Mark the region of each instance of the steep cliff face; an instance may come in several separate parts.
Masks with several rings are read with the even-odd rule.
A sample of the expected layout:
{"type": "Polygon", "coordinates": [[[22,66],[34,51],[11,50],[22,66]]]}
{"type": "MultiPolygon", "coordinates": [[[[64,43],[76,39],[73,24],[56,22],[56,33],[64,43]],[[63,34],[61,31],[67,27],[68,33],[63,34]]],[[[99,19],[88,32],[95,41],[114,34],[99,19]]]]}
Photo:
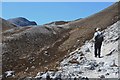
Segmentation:
{"type": "Polygon", "coordinates": [[[72,22],[67,23],[63,25],[46,25],[24,29],[22,31],[16,30],[19,31],[11,34],[12,35],[7,35],[7,34],[3,36],[3,60],[3,73],[6,71],[10,70],[14,70],[16,73],[16,77],[23,77],[27,75],[29,75],[34,76],[38,71],[42,71],[51,70],[49,69],[55,70],[57,66],[59,66],[60,61],[65,58],[64,57],[64,56],[75,50],[79,47],[85,43],[85,41],[91,39],[93,35],[94,31],[95,28],[99,27],[103,29],[107,28],[109,26],[118,21],[119,17],[118,10],[118,3],[115,3],[115,4],[108,8],[100,12],[89,17],[85,18],[81,20],[77,20],[72,22]]]}

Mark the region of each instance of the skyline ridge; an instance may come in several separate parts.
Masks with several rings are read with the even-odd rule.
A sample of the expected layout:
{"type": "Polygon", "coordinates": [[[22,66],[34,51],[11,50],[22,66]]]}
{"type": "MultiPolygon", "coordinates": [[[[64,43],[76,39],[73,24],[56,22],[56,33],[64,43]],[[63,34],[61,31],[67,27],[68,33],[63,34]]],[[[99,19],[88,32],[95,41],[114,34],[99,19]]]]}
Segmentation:
{"type": "Polygon", "coordinates": [[[112,5],[113,4],[115,3],[111,2],[100,2],[102,3],[96,2],[77,2],[79,3],[75,2],[71,3],[72,2],[62,2],[64,3],[60,2],[46,3],[47,2],[41,3],[43,2],[36,3],[35,1],[34,3],[26,2],[28,3],[24,2],[18,2],[20,3],[16,2],[12,3],[13,2],[7,3],[6,2],[2,4],[3,9],[2,12],[3,13],[2,18],[7,19],[5,20],[18,17],[23,17],[28,19],[29,20],[35,21],[40,25],[56,21],[72,21],[80,18],[84,18],[94,14],[112,5]]]}

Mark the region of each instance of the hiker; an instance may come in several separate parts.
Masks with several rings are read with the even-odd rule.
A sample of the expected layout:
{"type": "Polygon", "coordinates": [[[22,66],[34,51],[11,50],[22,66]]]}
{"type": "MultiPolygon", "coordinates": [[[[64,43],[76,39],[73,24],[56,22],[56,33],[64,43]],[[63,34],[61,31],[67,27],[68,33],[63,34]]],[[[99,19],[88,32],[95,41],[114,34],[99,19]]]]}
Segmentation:
{"type": "Polygon", "coordinates": [[[100,58],[102,57],[100,56],[102,43],[104,39],[102,32],[101,33],[100,28],[96,28],[96,33],[95,31],[93,39],[94,43],[94,54],[96,58],[98,56],[100,58]]]}

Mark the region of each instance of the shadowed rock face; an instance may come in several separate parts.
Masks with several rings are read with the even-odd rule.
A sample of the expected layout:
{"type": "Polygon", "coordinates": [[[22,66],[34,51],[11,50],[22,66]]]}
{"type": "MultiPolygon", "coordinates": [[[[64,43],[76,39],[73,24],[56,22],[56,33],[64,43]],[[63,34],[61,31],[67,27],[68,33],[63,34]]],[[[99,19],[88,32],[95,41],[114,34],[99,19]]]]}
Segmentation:
{"type": "Polygon", "coordinates": [[[52,69],[55,70],[58,65],[59,67],[59,63],[64,57],[68,53],[75,50],[77,48],[84,44],[85,41],[91,39],[93,35],[95,28],[99,27],[103,29],[107,28],[110,24],[111,25],[117,21],[118,21],[118,2],[110,7],[98,13],[86,18],[79,20],[73,21],[61,26],[57,25],[47,25],[30,28],[20,31],[14,33],[8,36],[9,35],[5,36],[3,32],[3,40],[3,72],[8,71],[6,70],[11,70],[15,71],[16,75],[16,77],[22,77],[27,75],[31,75],[34,76],[39,71],[43,71],[52,69]]]}
{"type": "Polygon", "coordinates": [[[7,21],[8,21],[18,26],[24,26],[37,25],[37,23],[33,21],[30,21],[25,18],[21,17],[17,17],[19,18],[8,19],[7,21]]]}

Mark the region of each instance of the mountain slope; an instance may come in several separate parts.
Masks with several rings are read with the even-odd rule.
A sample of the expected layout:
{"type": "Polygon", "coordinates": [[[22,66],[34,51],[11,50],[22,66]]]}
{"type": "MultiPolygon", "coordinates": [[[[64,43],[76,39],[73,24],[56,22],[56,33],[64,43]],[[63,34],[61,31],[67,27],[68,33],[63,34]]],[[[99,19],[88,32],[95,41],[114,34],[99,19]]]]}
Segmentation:
{"type": "Polygon", "coordinates": [[[30,21],[25,18],[21,17],[17,17],[19,18],[14,18],[6,20],[18,26],[24,26],[37,25],[37,23],[33,21],[30,21]]]}
{"type": "Polygon", "coordinates": [[[94,55],[94,51],[93,44],[94,46],[93,41],[92,43],[90,39],[90,41],[86,41],[85,45],[84,45],[80,48],[79,48],[73,52],[69,55],[70,57],[64,59],[61,63],[60,70],[65,72],[61,73],[61,74],[66,75],[73,75],[71,76],[76,75],[73,77],[85,76],[89,78],[98,78],[102,75],[104,75],[106,79],[107,78],[118,78],[118,70],[119,72],[118,68],[119,64],[118,66],[118,56],[120,56],[118,49],[118,42],[119,38],[118,31],[118,26],[120,26],[120,21],[118,21],[118,22],[114,24],[108,28],[103,31],[105,33],[102,35],[106,36],[104,37],[104,41],[102,46],[102,50],[101,54],[102,58],[95,58],[94,55]],[[84,72],[79,74],[78,74],[79,72],[84,72]],[[77,76],[78,75],[80,76],[77,76]]]}
{"type": "Polygon", "coordinates": [[[0,25],[1,23],[0,29],[1,27],[3,31],[16,27],[17,27],[17,26],[1,18],[0,19],[0,25]]]}
{"type": "Polygon", "coordinates": [[[58,25],[63,25],[68,23],[70,21],[56,21],[52,22],[44,25],[55,25],[53,26],[58,25]]]}
{"type": "Polygon", "coordinates": [[[85,42],[85,45],[81,46],[83,47],[78,48],[74,51],[72,52],[67,56],[60,62],[60,67],[58,67],[58,71],[52,71],[42,72],[38,72],[37,76],[33,78],[46,78],[47,75],[50,75],[51,78],[55,78],[59,76],[60,78],[59,74],[61,74],[61,78],[64,79],[69,78],[80,78],[84,77],[91,78],[93,80],[93,78],[103,78],[101,77],[110,78],[118,78],[119,69],[118,60],[118,56],[120,56],[118,49],[118,42],[119,38],[118,31],[118,26],[120,26],[120,21],[117,22],[103,31],[104,35],[103,33],[104,37],[105,35],[102,47],[102,51],[101,54],[102,58],[95,58],[94,55],[94,49],[92,40],[88,41],[85,42]],[[41,74],[42,73],[44,74],[41,74]]]}
{"type": "MultiPolygon", "coordinates": [[[[103,29],[104,29],[108,26],[112,25],[114,23],[119,19],[118,8],[118,3],[115,4],[102,11],[98,13],[88,17],[74,22],[70,22],[69,24],[64,27],[68,27],[71,28],[78,27],[76,28],[70,32],[70,38],[63,44],[63,48],[61,44],[61,47],[62,49],[60,50],[68,49],[66,48],[71,48],[71,46],[77,45],[76,46],[76,47],[80,45],[79,43],[81,43],[82,45],[83,41],[84,41],[88,39],[92,38],[93,34],[95,30],[95,28],[99,27],[103,29]],[[75,42],[78,40],[80,40],[80,42],[78,43],[75,42]]],[[[74,48],[72,46],[73,50],[74,48]]]]}
{"type": "Polygon", "coordinates": [[[53,26],[49,25],[45,25],[32,28],[30,28],[19,33],[16,33],[12,35],[8,36],[4,36],[3,43],[3,73],[6,71],[10,70],[14,70],[16,73],[16,77],[23,77],[27,75],[32,76],[34,76],[38,71],[55,70],[58,65],[59,67],[59,63],[64,57],[64,56],[75,50],[79,47],[85,43],[85,41],[91,39],[95,30],[93,30],[97,27],[104,29],[116,22],[119,18],[118,9],[118,3],[115,3],[110,7],[102,11],[84,19],[79,20],[67,23],[68,24],[62,25],[53,26]]]}

